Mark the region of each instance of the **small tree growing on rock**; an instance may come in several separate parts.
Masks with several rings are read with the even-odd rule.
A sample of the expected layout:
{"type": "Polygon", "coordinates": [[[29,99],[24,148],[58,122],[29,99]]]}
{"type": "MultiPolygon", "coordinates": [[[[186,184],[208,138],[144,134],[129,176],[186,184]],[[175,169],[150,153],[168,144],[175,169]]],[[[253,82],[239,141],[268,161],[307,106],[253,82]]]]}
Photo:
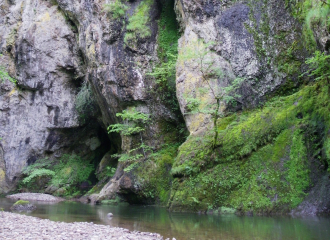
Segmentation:
{"type": "Polygon", "coordinates": [[[113,124],[108,127],[108,134],[113,132],[120,133],[123,137],[128,136],[139,135],[140,139],[140,143],[135,147],[125,152],[120,154],[115,154],[111,156],[117,157],[119,162],[126,162],[133,163],[123,170],[128,172],[134,168],[138,164],[137,160],[147,157],[147,152],[153,150],[143,142],[142,132],[145,131],[146,125],[150,120],[150,115],[137,111],[135,107],[133,109],[127,110],[122,111],[122,113],[117,113],[116,116],[122,118],[122,123],[113,124]]]}
{"type": "Polygon", "coordinates": [[[203,83],[205,83],[207,87],[203,87],[197,88],[201,95],[205,95],[208,91],[211,94],[213,101],[203,105],[200,98],[185,96],[187,103],[187,108],[189,112],[184,114],[194,114],[199,113],[212,115],[211,116],[214,127],[213,128],[214,135],[213,142],[213,148],[215,148],[218,140],[218,120],[224,116],[224,113],[221,109],[225,107],[227,104],[241,102],[239,99],[240,97],[236,90],[241,86],[243,79],[241,78],[234,78],[223,72],[221,68],[214,66],[216,60],[212,57],[214,53],[209,49],[215,44],[212,42],[205,44],[201,40],[194,41],[183,49],[183,53],[179,57],[178,61],[182,63],[186,62],[195,63],[197,71],[199,72],[203,83]],[[229,84],[228,86],[220,87],[218,83],[219,79],[229,84]]]}

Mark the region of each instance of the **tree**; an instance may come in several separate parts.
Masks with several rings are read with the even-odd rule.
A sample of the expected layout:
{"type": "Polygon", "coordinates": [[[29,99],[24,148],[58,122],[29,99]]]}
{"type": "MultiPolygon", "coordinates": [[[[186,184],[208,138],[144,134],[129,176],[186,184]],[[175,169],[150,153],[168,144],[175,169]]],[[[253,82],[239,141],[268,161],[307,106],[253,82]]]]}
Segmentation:
{"type": "Polygon", "coordinates": [[[206,114],[210,114],[212,119],[214,136],[213,141],[213,148],[215,148],[218,140],[218,120],[225,115],[221,108],[227,104],[240,102],[240,95],[235,92],[241,85],[244,79],[240,78],[234,78],[223,72],[221,68],[215,66],[214,52],[209,49],[215,44],[212,41],[206,44],[201,40],[196,40],[184,48],[182,53],[179,57],[179,61],[183,62],[187,62],[191,61],[197,64],[197,68],[200,74],[202,82],[206,83],[207,88],[200,88],[198,89],[201,94],[205,94],[206,92],[210,92],[213,99],[213,101],[205,106],[201,107],[201,100],[195,97],[186,97],[187,106],[190,111],[188,114],[194,114],[199,113],[206,114]],[[227,87],[220,87],[218,83],[219,80],[229,83],[227,87]]]}
{"type": "Polygon", "coordinates": [[[131,149],[126,152],[119,154],[115,154],[111,157],[117,157],[119,162],[129,162],[133,164],[123,170],[125,171],[129,171],[134,168],[137,164],[137,160],[141,159],[142,157],[147,158],[147,152],[153,150],[149,146],[145,145],[143,141],[142,132],[145,131],[146,125],[150,120],[150,115],[137,111],[135,107],[129,110],[123,110],[122,113],[117,113],[116,116],[122,118],[122,123],[113,124],[108,127],[108,133],[114,132],[119,133],[123,136],[127,136],[140,135],[140,142],[135,148],[131,149]]]}

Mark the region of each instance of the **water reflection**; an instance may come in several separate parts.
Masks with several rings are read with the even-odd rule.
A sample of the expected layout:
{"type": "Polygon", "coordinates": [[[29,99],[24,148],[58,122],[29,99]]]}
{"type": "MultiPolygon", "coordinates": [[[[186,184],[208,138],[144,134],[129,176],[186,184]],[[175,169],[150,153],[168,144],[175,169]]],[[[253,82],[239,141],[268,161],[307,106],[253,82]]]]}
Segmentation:
{"type": "MultiPolygon", "coordinates": [[[[174,237],[177,239],[196,239],[200,240],[204,239],[243,240],[249,240],[253,239],[258,240],[290,240],[294,239],[303,240],[321,240],[330,239],[330,231],[329,233],[330,222],[330,218],[299,218],[277,217],[238,217],[233,215],[223,216],[203,215],[184,213],[168,213],[165,208],[154,207],[132,206],[92,206],[74,202],[64,202],[53,205],[37,203],[38,209],[28,215],[59,221],[70,222],[76,221],[93,222],[99,224],[106,224],[115,227],[121,227],[139,231],[157,232],[165,237],[174,237]],[[110,219],[106,216],[110,211],[114,216],[110,219]]],[[[0,199],[0,207],[8,211],[14,201],[7,199],[0,199]]]]}

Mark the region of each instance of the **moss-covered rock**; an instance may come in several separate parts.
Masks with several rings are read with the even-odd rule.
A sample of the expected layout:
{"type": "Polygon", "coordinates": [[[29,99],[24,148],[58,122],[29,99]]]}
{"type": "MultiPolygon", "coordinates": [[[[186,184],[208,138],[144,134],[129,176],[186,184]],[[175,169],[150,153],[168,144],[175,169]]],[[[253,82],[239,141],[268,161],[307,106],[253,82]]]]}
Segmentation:
{"type": "Polygon", "coordinates": [[[25,211],[32,211],[36,210],[36,206],[32,204],[28,201],[22,200],[18,200],[18,201],[14,203],[14,204],[10,209],[14,211],[20,211],[18,212],[25,211]]]}
{"type": "Polygon", "coordinates": [[[176,211],[205,211],[223,206],[234,208],[242,212],[252,212],[260,214],[287,212],[296,207],[303,201],[311,187],[317,182],[325,171],[316,173],[313,169],[323,167],[328,160],[327,153],[328,149],[327,144],[330,126],[330,114],[329,87],[320,82],[313,85],[303,87],[300,91],[289,96],[276,98],[268,102],[261,108],[236,114],[233,121],[219,129],[219,138],[216,149],[212,149],[212,145],[207,144],[207,136],[190,136],[186,142],[181,146],[172,170],[172,174],[177,177],[174,182],[169,203],[170,209],[176,211]]]}

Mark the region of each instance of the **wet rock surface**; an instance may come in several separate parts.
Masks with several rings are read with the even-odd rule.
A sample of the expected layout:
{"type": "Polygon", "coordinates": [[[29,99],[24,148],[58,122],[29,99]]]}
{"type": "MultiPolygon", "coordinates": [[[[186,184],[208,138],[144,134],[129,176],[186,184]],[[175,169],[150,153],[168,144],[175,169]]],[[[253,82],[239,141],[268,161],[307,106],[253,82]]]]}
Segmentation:
{"type": "Polygon", "coordinates": [[[36,210],[37,208],[36,206],[30,203],[25,203],[27,204],[14,204],[11,208],[12,211],[25,212],[30,212],[36,210]]]}
{"type": "Polygon", "coordinates": [[[0,239],[53,239],[57,240],[72,239],[112,239],[116,240],[123,239],[148,240],[159,240],[164,238],[157,233],[139,232],[132,232],[126,229],[120,228],[113,228],[109,226],[97,225],[92,223],[82,222],[70,223],[56,222],[18,214],[6,212],[3,212],[2,217],[0,214],[0,239]]]}

